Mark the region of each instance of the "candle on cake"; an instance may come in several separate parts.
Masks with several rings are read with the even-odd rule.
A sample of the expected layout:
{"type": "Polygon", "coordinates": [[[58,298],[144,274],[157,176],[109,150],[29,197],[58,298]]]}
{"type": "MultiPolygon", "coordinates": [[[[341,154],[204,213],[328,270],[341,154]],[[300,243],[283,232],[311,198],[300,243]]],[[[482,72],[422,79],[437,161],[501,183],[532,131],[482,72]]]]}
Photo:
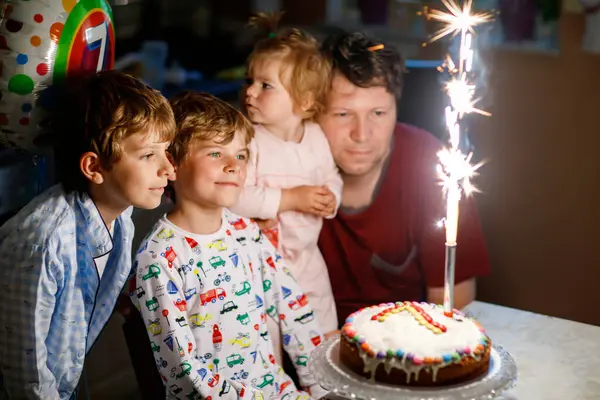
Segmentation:
{"type": "Polygon", "coordinates": [[[481,164],[471,165],[472,153],[465,154],[460,150],[461,138],[461,121],[465,114],[474,112],[486,115],[490,114],[476,108],[477,99],[475,98],[476,86],[473,76],[473,50],[472,46],[474,27],[492,19],[492,13],[484,12],[472,12],[472,0],[465,1],[461,7],[454,1],[442,0],[447,11],[426,8],[425,17],[443,23],[442,28],[434,34],[430,42],[438,40],[448,35],[459,36],[458,63],[448,54],[447,60],[440,69],[450,74],[450,79],[445,86],[450,102],[445,111],[446,124],[450,137],[449,146],[438,153],[439,161],[438,170],[446,200],[446,215],[442,223],[445,228],[446,238],[444,301],[444,313],[448,316],[453,316],[455,259],[457,243],[458,222],[461,196],[470,195],[474,189],[470,180],[481,164]]]}

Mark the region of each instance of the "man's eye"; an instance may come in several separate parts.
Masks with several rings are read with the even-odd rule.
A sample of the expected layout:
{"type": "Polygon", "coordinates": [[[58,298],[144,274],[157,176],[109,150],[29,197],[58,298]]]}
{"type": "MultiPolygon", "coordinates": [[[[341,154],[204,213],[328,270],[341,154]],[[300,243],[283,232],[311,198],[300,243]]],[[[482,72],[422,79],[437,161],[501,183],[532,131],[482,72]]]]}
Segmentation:
{"type": "Polygon", "coordinates": [[[381,116],[385,115],[385,111],[375,111],[375,115],[377,116],[381,116]]]}

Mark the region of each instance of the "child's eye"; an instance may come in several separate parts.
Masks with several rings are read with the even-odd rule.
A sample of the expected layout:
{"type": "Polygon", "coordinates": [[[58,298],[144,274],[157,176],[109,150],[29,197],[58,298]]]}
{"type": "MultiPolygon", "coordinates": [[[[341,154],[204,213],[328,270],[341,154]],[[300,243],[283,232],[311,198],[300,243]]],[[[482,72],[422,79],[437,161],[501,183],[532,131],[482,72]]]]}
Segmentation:
{"type": "Polygon", "coordinates": [[[338,117],[346,117],[348,114],[346,112],[342,112],[340,113],[336,113],[335,116],[338,117]]]}
{"type": "Polygon", "coordinates": [[[237,159],[240,160],[246,160],[247,158],[245,154],[239,154],[238,156],[237,154],[237,159]]]}
{"type": "Polygon", "coordinates": [[[209,153],[209,156],[213,158],[218,158],[222,155],[221,154],[220,152],[213,152],[209,153]]]}
{"type": "Polygon", "coordinates": [[[147,160],[153,157],[154,155],[154,153],[151,153],[144,155],[139,159],[146,160],[147,160]]]}
{"type": "Polygon", "coordinates": [[[269,84],[265,82],[262,84],[262,88],[265,89],[269,89],[273,87],[269,84]]]}

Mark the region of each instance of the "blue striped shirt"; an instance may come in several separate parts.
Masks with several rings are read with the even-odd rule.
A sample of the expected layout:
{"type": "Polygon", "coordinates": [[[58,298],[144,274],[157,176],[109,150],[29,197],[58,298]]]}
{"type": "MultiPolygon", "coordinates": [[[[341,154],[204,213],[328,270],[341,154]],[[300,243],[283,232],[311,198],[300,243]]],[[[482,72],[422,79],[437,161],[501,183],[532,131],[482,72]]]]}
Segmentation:
{"type": "Polygon", "coordinates": [[[60,184],[39,195],[0,228],[0,372],[2,380],[0,387],[0,398],[57,399],[69,399],[76,388],[83,368],[85,356],[96,340],[112,313],[118,296],[130,274],[131,264],[131,245],[134,231],[130,208],[114,222],[114,233],[112,238],[94,203],[87,194],[65,193],[60,184]],[[110,252],[101,280],[93,260],[110,252]]]}

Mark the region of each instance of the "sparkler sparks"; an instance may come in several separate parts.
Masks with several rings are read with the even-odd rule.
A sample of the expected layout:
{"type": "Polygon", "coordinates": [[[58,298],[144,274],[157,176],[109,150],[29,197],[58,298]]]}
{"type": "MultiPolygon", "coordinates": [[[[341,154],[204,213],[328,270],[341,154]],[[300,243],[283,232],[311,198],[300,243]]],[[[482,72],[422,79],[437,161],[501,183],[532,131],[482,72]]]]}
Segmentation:
{"type": "Polygon", "coordinates": [[[475,99],[476,85],[472,79],[473,56],[472,41],[476,26],[489,21],[493,18],[493,14],[488,12],[472,13],[472,0],[465,0],[462,8],[453,0],[441,0],[448,11],[428,9],[423,13],[428,19],[433,19],[445,25],[432,36],[429,43],[433,42],[449,35],[453,37],[460,35],[460,44],[457,64],[449,55],[440,71],[446,70],[452,78],[445,84],[445,90],[449,97],[450,103],[445,112],[446,124],[450,137],[450,147],[442,150],[438,154],[439,161],[438,172],[446,199],[446,216],[442,223],[445,228],[446,239],[445,286],[444,295],[444,311],[447,316],[453,315],[455,257],[457,242],[459,204],[463,193],[467,196],[477,190],[470,181],[481,164],[471,165],[472,152],[466,155],[460,151],[461,121],[465,114],[476,113],[489,116],[490,114],[475,107],[479,99],[475,99]]]}
{"type": "Polygon", "coordinates": [[[459,33],[469,32],[474,33],[474,27],[492,20],[494,14],[489,12],[472,13],[472,0],[466,0],[463,4],[462,10],[454,0],[441,0],[448,11],[442,11],[434,9],[426,9],[423,13],[428,19],[432,19],[443,23],[446,25],[436,32],[430,40],[431,43],[449,35],[455,36],[459,33]]]}
{"type": "Polygon", "coordinates": [[[491,116],[490,113],[474,107],[480,99],[474,99],[476,85],[469,83],[464,76],[457,78],[453,78],[445,84],[445,88],[450,98],[452,108],[457,111],[461,118],[464,114],[473,113],[477,113],[486,116],[491,116]]]}

